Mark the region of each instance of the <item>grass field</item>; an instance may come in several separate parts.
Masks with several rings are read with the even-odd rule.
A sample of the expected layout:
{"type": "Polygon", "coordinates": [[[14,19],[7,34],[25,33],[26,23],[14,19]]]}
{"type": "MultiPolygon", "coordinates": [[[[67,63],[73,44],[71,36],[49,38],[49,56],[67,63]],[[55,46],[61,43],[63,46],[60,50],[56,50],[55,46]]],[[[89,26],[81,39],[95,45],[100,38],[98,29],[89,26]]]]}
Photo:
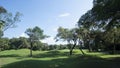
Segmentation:
{"type": "Polygon", "coordinates": [[[86,50],[84,51],[87,55],[86,56],[82,56],[79,50],[74,50],[73,56],[69,56],[69,50],[62,50],[46,51],[33,51],[33,56],[31,59],[29,56],[29,50],[25,49],[22,49],[18,50],[9,50],[0,52],[0,68],[120,68],[120,55],[110,55],[96,52],[92,53],[87,52],[86,50]]]}

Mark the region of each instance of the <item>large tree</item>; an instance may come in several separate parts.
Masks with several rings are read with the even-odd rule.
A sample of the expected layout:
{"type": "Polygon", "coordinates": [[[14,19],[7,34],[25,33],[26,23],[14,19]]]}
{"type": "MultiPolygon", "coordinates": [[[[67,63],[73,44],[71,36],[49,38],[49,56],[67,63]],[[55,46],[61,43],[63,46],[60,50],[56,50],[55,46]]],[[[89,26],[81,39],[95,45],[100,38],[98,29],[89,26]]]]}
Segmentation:
{"type": "MultiPolygon", "coordinates": [[[[4,34],[4,30],[5,31],[10,28],[13,28],[14,27],[16,23],[20,21],[19,18],[21,15],[18,11],[14,16],[13,14],[8,12],[4,7],[0,6],[0,40],[1,38],[4,34]]],[[[3,46],[1,45],[0,45],[1,48],[3,46]]]]}
{"type": "Polygon", "coordinates": [[[114,43],[114,50],[116,49],[115,44],[119,44],[118,41],[119,43],[118,38],[119,36],[120,38],[119,26],[120,28],[120,7],[119,9],[120,4],[120,0],[93,0],[93,8],[87,12],[82,16],[81,17],[79,21],[78,22],[78,26],[81,27],[85,28],[89,30],[89,36],[90,40],[94,40],[94,42],[100,42],[101,40],[102,38],[102,42],[103,40],[105,44],[106,42],[105,47],[106,45],[109,42],[107,41],[112,42],[113,39],[114,43]],[[104,33],[104,36],[99,37],[99,41],[98,38],[99,34],[100,36],[100,32],[103,36],[104,33]],[[108,34],[111,32],[113,34],[108,34]],[[118,42],[116,42],[117,40],[118,42]]]}
{"type": "Polygon", "coordinates": [[[106,22],[107,25],[106,28],[108,30],[114,27],[120,27],[120,7],[119,9],[120,4],[120,0],[94,0],[93,3],[92,13],[93,15],[96,19],[96,21],[101,21],[101,23],[106,22]]]}
{"type": "Polygon", "coordinates": [[[113,45],[114,45],[113,49],[114,51],[112,52],[115,52],[116,46],[115,48],[116,44],[120,44],[117,42],[116,42],[120,36],[120,30],[119,32],[120,22],[120,6],[119,8],[120,4],[120,0],[94,0],[93,5],[94,3],[92,10],[93,16],[95,16],[96,20],[97,21],[103,23],[105,22],[106,24],[105,31],[104,35],[105,34],[107,40],[110,40],[108,41],[112,43],[114,41],[113,45]],[[112,34],[109,34],[110,33],[112,34]]]}
{"type": "Polygon", "coordinates": [[[22,13],[16,12],[16,14],[14,15],[6,10],[4,7],[0,6],[0,36],[3,36],[4,31],[8,30],[7,29],[15,27],[15,24],[20,21],[19,16],[20,18],[21,14],[22,13]]]}
{"type": "Polygon", "coordinates": [[[72,41],[73,43],[72,39],[73,41],[73,36],[72,31],[66,28],[60,27],[59,27],[57,32],[58,32],[55,38],[56,40],[57,41],[62,40],[63,41],[67,41],[68,45],[67,45],[69,50],[71,50],[72,46],[72,41]]]}
{"type": "Polygon", "coordinates": [[[9,39],[7,38],[0,38],[0,51],[9,49],[10,48],[9,43],[9,39]]]}
{"type": "Polygon", "coordinates": [[[24,32],[29,36],[30,44],[30,55],[32,58],[32,53],[34,42],[39,41],[42,39],[46,38],[47,37],[49,36],[44,35],[43,30],[37,26],[33,28],[29,28],[24,32]]]}
{"type": "Polygon", "coordinates": [[[61,27],[59,27],[57,31],[58,32],[55,38],[57,42],[58,41],[60,40],[67,41],[70,45],[71,43],[72,38],[73,40],[72,33],[69,29],[61,27]]]}
{"type": "MultiPolygon", "coordinates": [[[[62,39],[63,41],[67,41],[68,43],[68,47],[70,51],[70,55],[72,55],[73,50],[77,44],[77,42],[80,43],[81,36],[81,34],[80,34],[78,29],[77,28],[69,29],[61,27],[59,27],[58,30],[58,32],[56,36],[57,41],[62,39]],[[78,41],[78,39],[79,39],[79,40],[78,41]]],[[[84,56],[84,53],[80,47],[80,50],[84,56]]],[[[80,45],[82,44],[78,44],[80,45]]]]}

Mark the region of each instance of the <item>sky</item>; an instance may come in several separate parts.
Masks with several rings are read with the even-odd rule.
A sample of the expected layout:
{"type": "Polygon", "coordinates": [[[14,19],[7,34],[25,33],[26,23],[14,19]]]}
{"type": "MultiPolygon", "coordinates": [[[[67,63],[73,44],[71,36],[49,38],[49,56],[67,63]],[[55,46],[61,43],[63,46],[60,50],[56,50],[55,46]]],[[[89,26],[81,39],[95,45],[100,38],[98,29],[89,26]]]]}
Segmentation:
{"type": "Polygon", "coordinates": [[[22,16],[20,18],[21,22],[16,23],[17,27],[15,28],[11,28],[4,32],[4,37],[12,38],[15,37],[26,37],[28,36],[24,33],[27,28],[32,28],[36,26],[40,26],[39,27],[44,30],[44,34],[45,34],[51,37],[48,38],[43,40],[42,41],[42,42],[50,44],[61,44],[66,42],[58,41],[60,42],[55,42],[54,37],[55,37],[57,33],[57,29],[61,26],[62,27],[71,29],[72,28],[76,27],[77,23],[77,22],[81,16],[82,15],[86,12],[92,8],[92,1],[94,0],[0,0],[0,6],[3,6],[6,10],[7,8],[8,12],[12,12],[14,15],[17,11],[18,12],[22,13],[22,16]]]}

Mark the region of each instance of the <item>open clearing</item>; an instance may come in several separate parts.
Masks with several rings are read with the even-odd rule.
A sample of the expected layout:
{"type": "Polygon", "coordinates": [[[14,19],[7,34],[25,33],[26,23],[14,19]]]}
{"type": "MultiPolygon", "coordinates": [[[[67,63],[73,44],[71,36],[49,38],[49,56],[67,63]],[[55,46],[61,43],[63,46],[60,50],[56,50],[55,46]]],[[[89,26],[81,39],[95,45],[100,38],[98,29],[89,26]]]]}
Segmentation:
{"type": "Polygon", "coordinates": [[[90,53],[85,50],[83,51],[87,54],[86,56],[82,56],[79,50],[74,50],[73,55],[74,56],[69,56],[69,50],[60,50],[44,51],[33,51],[33,56],[31,59],[29,56],[29,50],[27,49],[21,49],[19,50],[11,50],[1,51],[0,54],[0,68],[120,68],[120,55],[111,55],[95,52],[90,53]]]}

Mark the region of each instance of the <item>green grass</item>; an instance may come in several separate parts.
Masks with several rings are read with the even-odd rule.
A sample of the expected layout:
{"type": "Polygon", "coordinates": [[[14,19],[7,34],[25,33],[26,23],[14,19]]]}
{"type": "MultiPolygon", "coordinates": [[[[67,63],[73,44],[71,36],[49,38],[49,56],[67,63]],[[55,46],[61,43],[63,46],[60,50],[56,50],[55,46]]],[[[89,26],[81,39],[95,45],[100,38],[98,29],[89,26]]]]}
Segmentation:
{"type": "Polygon", "coordinates": [[[100,53],[99,52],[89,53],[89,52],[85,50],[83,51],[87,54],[86,56],[82,56],[79,50],[74,50],[73,54],[74,54],[73,56],[69,56],[69,50],[65,50],[43,51],[33,51],[33,56],[31,59],[29,56],[29,50],[25,49],[21,49],[19,50],[9,50],[0,52],[0,68],[120,68],[120,55],[112,55],[100,53]]]}

